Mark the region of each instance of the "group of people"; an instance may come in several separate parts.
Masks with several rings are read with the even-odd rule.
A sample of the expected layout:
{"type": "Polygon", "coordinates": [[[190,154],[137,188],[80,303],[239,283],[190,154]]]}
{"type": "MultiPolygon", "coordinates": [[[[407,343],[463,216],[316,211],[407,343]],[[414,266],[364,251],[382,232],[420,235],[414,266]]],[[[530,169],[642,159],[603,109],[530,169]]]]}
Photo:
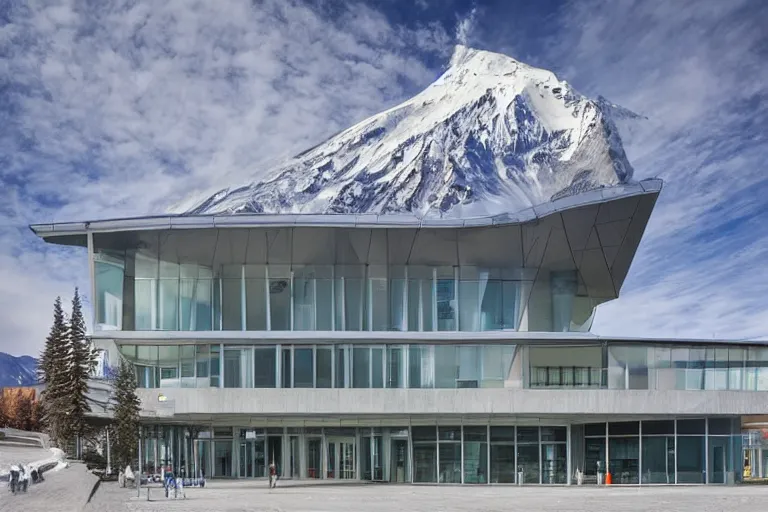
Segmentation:
{"type": "Polygon", "coordinates": [[[26,492],[31,482],[32,483],[38,483],[44,481],[42,467],[40,469],[22,464],[13,464],[10,469],[9,486],[11,493],[15,494],[18,492],[26,492]]]}

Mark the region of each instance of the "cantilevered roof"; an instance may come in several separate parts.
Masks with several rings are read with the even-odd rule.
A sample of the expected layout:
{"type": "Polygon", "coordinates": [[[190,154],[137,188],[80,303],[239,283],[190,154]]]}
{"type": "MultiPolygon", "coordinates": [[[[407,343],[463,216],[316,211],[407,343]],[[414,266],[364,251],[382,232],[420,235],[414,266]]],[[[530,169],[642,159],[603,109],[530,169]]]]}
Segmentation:
{"type": "Polygon", "coordinates": [[[369,228],[465,228],[523,224],[560,212],[590,205],[605,203],[624,198],[645,195],[658,195],[662,187],[662,180],[650,179],[638,182],[593,190],[549,202],[519,211],[495,215],[464,218],[422,218],[409,214],[240,214],[218,215],[165,215],[90,221],[35,224],[29,227],[36,235],[50,242],[68,245],[85,245],[85,235],[89,232],[147,231],[152,230],[268,227],[327,227],[348,228],[352,227],[369,228]]]}

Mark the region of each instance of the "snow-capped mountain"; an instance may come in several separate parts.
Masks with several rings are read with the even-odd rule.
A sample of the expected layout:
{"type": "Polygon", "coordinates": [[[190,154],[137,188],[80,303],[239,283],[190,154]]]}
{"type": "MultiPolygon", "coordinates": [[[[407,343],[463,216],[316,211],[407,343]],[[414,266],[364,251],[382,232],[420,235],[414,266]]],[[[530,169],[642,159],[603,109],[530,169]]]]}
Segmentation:
{"type": "Polygon", "coordinates": [[[0,352],[0,388],[8,386],[29,386],[37,383],[37,377],[36,373],[37,365],[37,360],[30,356],[23,356],[17,357],[4,353],[0,352]]]}
{"type": "Polygon", "coordinates": [[[451,216],[511,212],[591,189],[619,184],[630,180],[633,172],[624,152],[615,121],[635,115],[600,98],[596,101],[584,97],[549,71],[529,66],[504,55],[457,46],[445,73],[421,93],[403,103],[363,121],[261,175],[269,178],[238,187],[223,189],[191,209],[182,209],[189,214],[271,213],[371,213],[410,212],[419,216],[451,216]]]}

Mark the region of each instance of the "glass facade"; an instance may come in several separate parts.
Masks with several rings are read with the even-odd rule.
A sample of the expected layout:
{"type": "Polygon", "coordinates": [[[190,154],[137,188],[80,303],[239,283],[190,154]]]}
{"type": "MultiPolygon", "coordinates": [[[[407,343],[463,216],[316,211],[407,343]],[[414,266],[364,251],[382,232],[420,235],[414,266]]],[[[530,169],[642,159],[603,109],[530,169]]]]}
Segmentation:
{"type": "Polygon", "coordinates": [[[583,282],[574,262],[567,271],[557,253],[564,247],[554,243],[537,245],[536,238],[566,240],[562,230],[541,226],[532,229],[530,241],[519,226],[483,231],[481,239],[472,240],[477,234],[460,235],[454,230],[412,230],[300,229],[224,229],[152,231],[133,233],[94,233],[95,328],[99,330],[156,331],[499,331],[583,331],[589,324],[593,307],[616,296],[608,274],[604,288],[583,282]],[[491,243],[509,229],[507,246],[481,251],[471,244],[491,243]],[[414,237],[425,240],[413,247],[414,237]],[[556,263],[558,271],[551,271],[548,266],[556,263]]]}
{"type": "Polygon", "coordinates": [[[445,484],[487,484],[564,485],[578,483],[577,473],[582,473],[584,486],[598,483],[597,473],[611,472],[613,484],[726,484],[740,481],[742,472],[742,442],[739,418],[714,417],[672,420],[651,420],[563,425],[439,424],[435,425],[342,427],[218,427],[149,425],[142,429],[142,472],[155,475],[163,468],[185,475],[231,478],[264,478],[269,464],[274,462],[281,477],[301,479],[336,479],[445,484]]]}
{"type": "MultiPolygon", "coordinates": [[[[305,344],[298,343],[275,345],[230,344],[121,345],[120,351],[136,368],[139,387],[316,388],[433,388],[447,389],[468,388],[563,388],[708,390],[708,383],[720,381],[723,390],[768,391],[768,382],[760,377],[768,370],[768,360],[763,360],[764,349],[751,347],[725,348],[718,346],[629,346],[605,344],[585,345],[437,344],[345,344],[341,343],[305,344]],[[717,367],[718,358],[728,356],[728,367],[717,367]]],[[[615,441],[634,453],[633,444],[628,441],[615,441]]],[[[639,478],[639,469],[634,467],[631,478],[639,478]]]]}
{"type": "Polygon", "coordinates": [[[552,346],[538,346],[532,345],[528,346],[529,382],[531,388],[577,388],[691,390],[729,390],[768,391],[768,349],[760,347],[736,347],[724,345],[689,346],[682,342],[665,345],[638,344],[634,345],[609,344],[581,346],[577,343],[552,346]]]}

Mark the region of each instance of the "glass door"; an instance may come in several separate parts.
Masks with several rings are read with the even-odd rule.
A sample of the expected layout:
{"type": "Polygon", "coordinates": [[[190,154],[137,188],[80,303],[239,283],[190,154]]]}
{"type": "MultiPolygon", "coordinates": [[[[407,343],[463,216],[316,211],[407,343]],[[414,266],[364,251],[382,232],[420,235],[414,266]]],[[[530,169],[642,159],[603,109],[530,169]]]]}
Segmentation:
{"type": "Polygon", "coordinates": [[[390,462],[391,466],[390,481],[398,483],[410,482],[408,458],[408,443],[407,439],[391,439],[391,451],[390,462]]]}
{"type": "Polygon", "coordinates": [[[253,445],[249,442],[241,442],[239,446],[239,476],[242,478],[254,478],[253,468],[254,470],[253,451],[253,445]]]}
{"type": "Polygon", "coordinates": [[[355,446],[354,439],[350,441],[346,441],[339,444],[340,454],[340,479],[350,480],[351,479],[355,479],[355,446]]]}
{"type": "Polygon", "coordinates": [[[327,479],[356,479],[356,463],[355,440],[352,438],[330,438],[328,444],[327,479]]]}
{"type": "Polygon", "coordinates": [[[290,470],[288,476],[291,478],[300,478],[300,456],[299,447],[300,445],[298,436],[290,436],[290,470]]]}
{"type": "Polygon", "coordinates": [[[193,449],[194,447],[195,473],[195,477],[199,478],[204,477],[209,477],[211,474],[209,469],[210,453],[210,440],[194,440],[193,449]]]}
{"type": "Polygon", "coordinates": [[[307,477],[311,479],[316,479],[321,478],[322,468],[321,470],[322,446],[322,440],[319,438],[309,438],[307,441],[307,477]]]}

